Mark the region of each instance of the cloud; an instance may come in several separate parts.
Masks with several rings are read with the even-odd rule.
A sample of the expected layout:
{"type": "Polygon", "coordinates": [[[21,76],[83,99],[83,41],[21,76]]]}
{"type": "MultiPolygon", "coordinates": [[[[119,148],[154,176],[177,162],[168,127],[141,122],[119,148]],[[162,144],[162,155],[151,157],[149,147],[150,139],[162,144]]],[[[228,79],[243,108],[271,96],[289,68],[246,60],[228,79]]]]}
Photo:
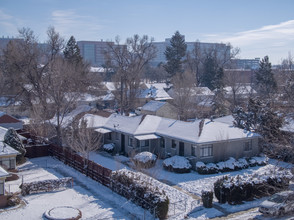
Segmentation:
{"type": "Polygon", "coordinates": [[[233,33],[222,33],[214,35],[203,35],[204,39],[202,39],[203,41],[214,42],[218,42],[231,43],[235,47],[241,48],[241,52],[240,56],[244,58],[262,57],[268,54],[273,63],[279,63],[282,57],[286,57],[289,51],[293,51],[294,39],[294,20],[289,20],[278,24],[265,26],[255,29],[241,32],[233,33]]]}
{"type": "Polygon", "coordinates": [[[272,25],[264,26],[258,29],[241,32],[236,33],[231,36],[222,38],[221,41],[225,42],[229,42],[240,46],[251,45],[249,44],[265,41],[270,41],[274,42],[275,41],[279,41],[283,42],[284,41],[293,40],[294,38],[294,20],[290,20],[276,25],[272,25]]]}
{"type": "Polygon", "coordinates": [[[0,28],[1,32],[10,35],[17,35],[18,33],[18,32],[17,28],[21,26],[22,22],[17,18],[6,13],[1,9],[0,10],[0,28]]]}
{"type": "Polygon", "coordinates": [[[75,38],[80,40],[83,38],[89,39],[89,36],[97,35],[98,31],[100,31],[103,27],[100,25],[96,23],[96,18],[95,18],[91,16],[83,16],[79,15],[75,12],[76,11],[71,9],[69,10],[57,10],[52,12],[52,17],[53,25],[60,34],[69,38],[72,34],[75,38]]]}

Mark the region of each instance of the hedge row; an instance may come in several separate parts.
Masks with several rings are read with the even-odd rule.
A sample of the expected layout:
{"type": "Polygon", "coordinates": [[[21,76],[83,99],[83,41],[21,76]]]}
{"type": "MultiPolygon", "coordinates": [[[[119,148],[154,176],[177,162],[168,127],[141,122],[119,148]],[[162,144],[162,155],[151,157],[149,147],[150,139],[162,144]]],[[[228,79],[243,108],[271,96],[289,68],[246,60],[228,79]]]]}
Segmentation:
{"type": "Polygon", "coordinates": [[[237,160],[236,159],[231,157],[229,160],[221,162],[215,163],[210,163],[206,164],[202,162],[197,162],[196,165],[196,171],[200,174],[215,174],[221,172],[227,172],[245,169],[249,167],[258,166],[256,165],[262,166],[267,164],[268,158],[264,156],[265,157],[263,157],[241,158],[237,160]]]}
{"type": "Polygon", "coordinates": [[[265,196],[271,195],[275,193],[286,189],[289,185],[289,180],[293,177],[290,171],[284,170],[277,171],[273,171],[269,173],[259,174],[256,173],[251,175],[247,175],[231,177],[226,176],[219,179],[214,183],[214,192],[216,197],[220,203],[228,203],[233,205],[242,203],[242,201],[249,201],[255,198],[259,198],[265,196]]]}
{"type": "Polygon", "coordinates": [[[119,194],[130,200],[136,204],[144,208],[145,209],[150,210],[152,214],[155,207],[155,213],[156,217],[162,219],[166,218],[168,212],[169,200],[164,191],[159,190],[155,183],[153,183],[153,179],[139,172],[133,172],[126,169],[122,169],[111,173],[113,174],[111,175],[112,185],[112,189],[119,194]]]}

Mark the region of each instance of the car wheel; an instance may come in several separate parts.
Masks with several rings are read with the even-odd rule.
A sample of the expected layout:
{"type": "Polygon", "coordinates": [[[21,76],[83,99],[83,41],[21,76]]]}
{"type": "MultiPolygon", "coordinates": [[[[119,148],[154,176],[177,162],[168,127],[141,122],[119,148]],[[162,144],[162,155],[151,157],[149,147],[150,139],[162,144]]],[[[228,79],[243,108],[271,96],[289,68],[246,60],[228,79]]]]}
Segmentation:
{"type": "Polygon", "coordinates": [[[280,208],[278,214],[279,216],[283,216],[285,213],[285,212],[284,208],[280,208]]]}

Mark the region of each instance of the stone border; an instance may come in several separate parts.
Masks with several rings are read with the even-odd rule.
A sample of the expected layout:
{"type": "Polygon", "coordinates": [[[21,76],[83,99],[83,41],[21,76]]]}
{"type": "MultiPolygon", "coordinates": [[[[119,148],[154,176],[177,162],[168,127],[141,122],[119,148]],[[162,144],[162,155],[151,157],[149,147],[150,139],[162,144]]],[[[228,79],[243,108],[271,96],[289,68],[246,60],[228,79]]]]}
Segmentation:
{"type": "Polygon", "coordinates": [[[82,213],[79,209],[71,207],[72,206],[58,206],[60,207],[55,207],[51,209],[46,211],[44,214],[45,217],[50,220],[77,220],[81,218],[82,217],[82,213]],[[61,218],[55,217],[50,215],[50,212],[56,209],[58,209],[59,208],[64,208],[71,209],[77,211],[78,211],[78,212],[77,216],[71,217],[72,216],[61,218]]]}

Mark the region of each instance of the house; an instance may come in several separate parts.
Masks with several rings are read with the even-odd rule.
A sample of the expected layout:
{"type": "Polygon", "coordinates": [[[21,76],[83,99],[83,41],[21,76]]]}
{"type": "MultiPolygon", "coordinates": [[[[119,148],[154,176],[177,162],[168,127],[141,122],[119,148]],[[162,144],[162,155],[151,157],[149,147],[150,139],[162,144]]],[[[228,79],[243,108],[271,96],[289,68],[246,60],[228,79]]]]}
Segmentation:
{"type": "Polygon", "coordinates": [[[225,93],[225,97],[228,98],[233,98],[235,95],[235,99],[244,99],[248,98],[253,95],[256,95],[257,93],[250,85],[244,84],[236,84],[233,86],[228,86],[224,87],[225,93]]]}
{"type": "Polygon", "coordinates": [[[174,99],[166,92],[164,88],[160,87],[156,87],[152,85],[149,86],[148,84],[143,84],[140,89],[138,94],[137,97],[139,101],[138,105],[141,106],[151,100],[162,101],[166,101],[174,99]]]}
{"type": "Polygon", "coordinates": [[[0,166],[0,207],[3,207],[1,201],[2,201],[1,196],[4,196],[5,194],[5,179],[11,175],[4,169],[0,166]]]}
{"type": "Polygon", "coordinates": [[[254,133],[243,130],[224,123],[213,121],[207,119],[203,120],[197,120],[193,122],[187,122],[150,115],[142,115],[134,117],[128,117],[116,114],[113,114],[106,118],[89,114],[84,116],[88,120],[92,121],[91,126],[98,132],[102,133],[104,137],[104,143],[114,143],[116,146],[116,151],[130,156],[138,152],[147,151],[153,152],[162,158],[177,155],[188,157],[194,162],[198,161],[209,162],[216,162],[228,159],[230,157],[240,158],[241,157],[249,157],[260,154],[260,150],[258,144],[259,135],[254,133]]]}
{"type": "Polygon", "coordinates": [[[14,117],[10,115],[3,112],[0,112],[0,126],[6,128],[11,128],[11,127],[17,130],[22,129],[23,129],[23,122],[21,120],[17,119],[14,117]]]}
{"type": "Polygon", "coordinates": [[[168,118],[177,119],[178,115],[177,113],[177,109],[172,105],[167,102],[157,101],[152,100],[147,103],[141,108],[141,114],[150,115],[154,115],[168,118]]]}
{"type": "Polygon", "coordinates": [[[0,166],[1,166],[7,170],[14,169],[16,168],[16,156],[21,153],[18,152],[18,151],[1,141],[0,142],[0,166]]]}

